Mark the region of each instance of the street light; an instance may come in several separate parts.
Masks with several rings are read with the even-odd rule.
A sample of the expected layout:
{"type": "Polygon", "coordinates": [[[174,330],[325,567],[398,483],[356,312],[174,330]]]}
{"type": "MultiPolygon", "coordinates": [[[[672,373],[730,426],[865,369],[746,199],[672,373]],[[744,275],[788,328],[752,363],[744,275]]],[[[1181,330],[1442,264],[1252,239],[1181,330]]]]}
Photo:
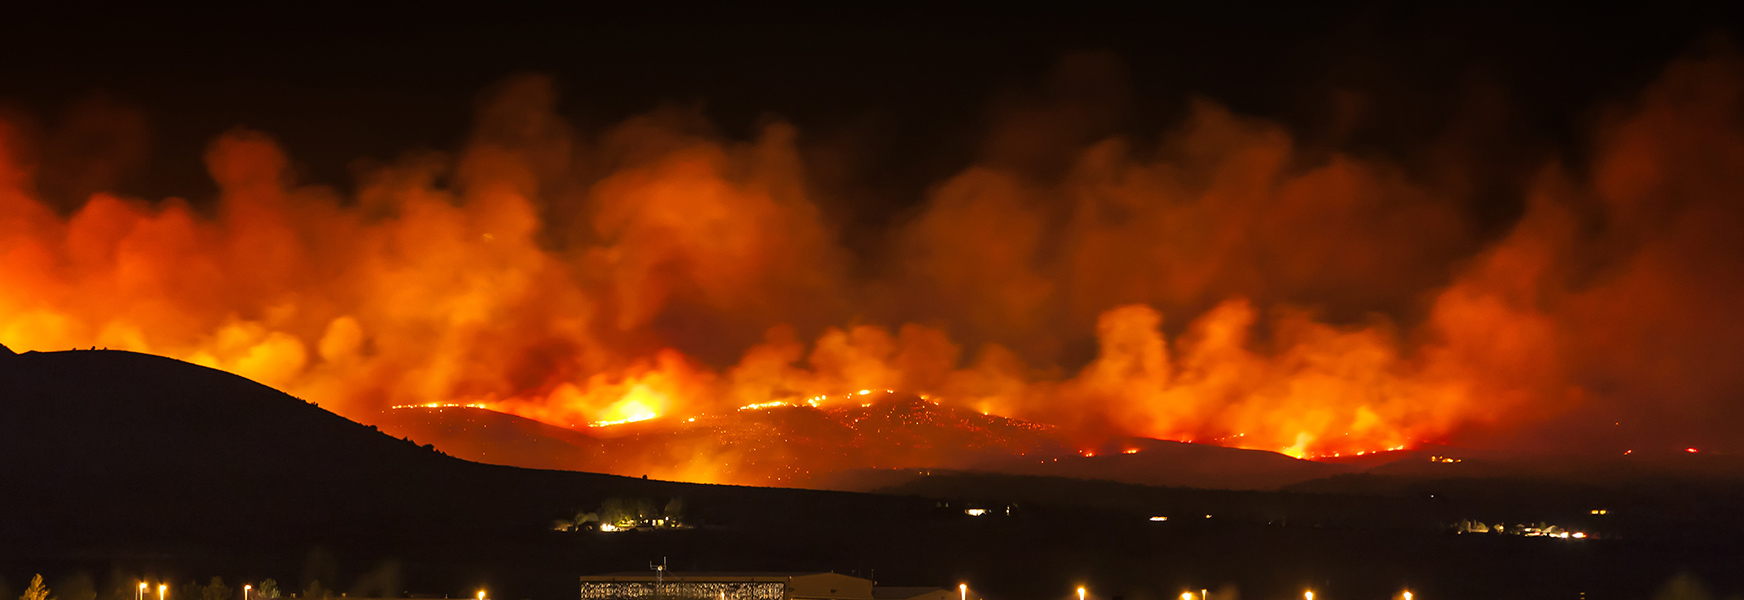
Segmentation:
{"type": "Polygon", "coordinates": [[[167,589],[167,585],[163,584],[158,584],[158,592],[159,600],[165,600],[167,589]]]}
{"type": "Polygon", "coordinates": [[[1313,600],[1315,594],[1311,591],[1305,591],[1304,596],[1305,600],[1313,600]]]}
{"type": "Polygon", "coordinates": [[[244,593],[244,600],[249,600],[250,592],[252,588],[252,585],[245,585],[243,589],[244,593]]]}
{"type": "Polygon", "coordinates": [[[1190,592],[1184,592],[1181,596],[1181,600],[1193,600],[1193,594],[1190,592]]]}
{"type": "Polygon", "coordinates": [[[480,589],[477,594],[478,600],[485,600],[486,594],[485,590],[480,589]]]}
{"type": "Polygon", "coordinates": [[[139,583],[136,595],[136,600],[143,600],[143,595],[148,587],[148,584],[143,581],[139,583]]]}
{"type": "Polygon", "coordinates": [[[1403,600],[1412,600],[1413,596],[1410,591],[1404,591],[1402,595],[1403,600]]]}
{"type": "Polygon", "coordinates": [[[959,586],[961,600],[967,600],[967,587],[966,583],[960,583],[959,586]]]}
{"type": "Polygon", "coordinates": [[[1077,595],[1079,600],[1085,600],[1086,592],[1085,587],[1081,586],[1077,588],[1077,595]]]}

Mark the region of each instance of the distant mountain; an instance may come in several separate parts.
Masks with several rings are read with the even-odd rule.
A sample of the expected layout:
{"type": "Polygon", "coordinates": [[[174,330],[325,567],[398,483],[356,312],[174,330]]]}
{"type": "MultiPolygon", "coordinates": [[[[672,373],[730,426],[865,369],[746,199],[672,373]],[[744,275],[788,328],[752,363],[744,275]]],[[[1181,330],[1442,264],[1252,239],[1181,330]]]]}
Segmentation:
{"type": "MultiPolygon", "coordinates": [[[[1109,480],[1126,483],[1223,489],[1271,489],[1359,469],[1300,460],[1271,452],[1139,438],[1122,438],[1087,451],[1054,427],[941,405],[911,394],[874,393],[860,403],[761,407],[688,418],[665,418],[590,429],[591,435],[477,408],[409,406],[383,414],[376,423],[389,433],[431,443],[455,456],[489,463],[663,477],[673,479],[868,491],[867,470],[942,469],[1109,480]]],[[[886,473],[872,478],[884,486],[891,474],[886,473]]]]}
{"type": "Polygon", "coordinates": [[[587,471],[599,462],[603,449],[602,441],[573,430],[483,408],[463,406],[409,406],[387,410],[371,418],[370,422],[386,434],[431,444],[456,458],[482,463],[533,468],[587,471]]]}
{"type": "Polygon", "coordinates": [[[1128,438],[1111,445],[1119,449],[1038,461],[1008,460],[983,465],[981,470],[1001,473],[1104,480],[1131,484],[1233,490],[1268,490],[1357,470],[1353,467],[1297,459],[1273,452],[1141,438],[1128,438]]]}

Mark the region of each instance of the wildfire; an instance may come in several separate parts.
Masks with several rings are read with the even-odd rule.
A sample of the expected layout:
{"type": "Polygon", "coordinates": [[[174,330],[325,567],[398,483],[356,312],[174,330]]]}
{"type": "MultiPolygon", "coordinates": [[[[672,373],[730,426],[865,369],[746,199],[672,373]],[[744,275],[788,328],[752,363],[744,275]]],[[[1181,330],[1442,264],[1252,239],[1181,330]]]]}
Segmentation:
{"type": "MultiPolygon", "coordinates": [[[[923,401],[1056,425],[1095,445],[1120,436],[1198,440],[1316,459],[1397,450],[1470,432],[1522,431],[1587,403],[1627,407],[1640,398],[1707,404],[1744,388],[1727,358],[1744,353],[1744,323],[1730,315],[1740,295],[1744,137],[1736,60],[1680,63],[1593,137],[1590,163],[1571,170],[1551,163],[1523,190],[1523,217],[1496,235],[1468,232],[1464,186],[1446,188],[1383,159],[1304,147],[1283,128],[1200,101],[1155,152],[1118,138],[1067,149],[1069,177],[1037,177],[991,159],[938,182],[875,258],[857,257],[811,182],[793,126],[773,122],[747,141],[698,133],[693,116],[653,113],[583,136],[555,113],[552,86],[538,78],[512,81],[482,109],[474,142],[452,159],[422,155],[364,173],[353,197],[293,179],[292,160],[265,134],[237,130],[214,141],[205,160],[220,193],[214,203],[97,194],[65,211],[37,196],[23,128],[0,122],[0,343],[25,351],[97,346],[167,355],[240,374],[365,421],[383,408],[485,407],[551,423],[603,427],[658,418],[840,402],[870,406],[874,390],[924,390],[923,401]]],[[[739,457],[708,457],[655,474],[685,479],[739,457]]]]}
{"type": "Polygon", "coordinates": [[[605,427],[649,420],[659,417],[654,413],[642,413],[620,419],[592,422],[587,425],[590,427],[605,427]]]}

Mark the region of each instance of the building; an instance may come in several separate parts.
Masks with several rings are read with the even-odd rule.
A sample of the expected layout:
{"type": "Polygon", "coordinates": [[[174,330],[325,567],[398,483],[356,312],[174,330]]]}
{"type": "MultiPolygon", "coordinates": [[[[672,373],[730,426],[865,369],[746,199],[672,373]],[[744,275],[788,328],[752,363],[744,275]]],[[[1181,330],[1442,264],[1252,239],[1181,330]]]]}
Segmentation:
{"type": "Polygon", "coordinates": [[[968,600],[978,600],[978,596],[964,590],[929,587],[894,587],[887,586],[874,588],[873,593],[875,600],[962,600],[961,596],[966,595],[968,600]]]}
{"type": "Polygon", "coordinates": [[[938,588],[874,588],[874,582],[868,579],[833,573],[680,573],[647,571],[584,576],[580,578],[580,600],[958,600],[958,591],[938,588]]]}

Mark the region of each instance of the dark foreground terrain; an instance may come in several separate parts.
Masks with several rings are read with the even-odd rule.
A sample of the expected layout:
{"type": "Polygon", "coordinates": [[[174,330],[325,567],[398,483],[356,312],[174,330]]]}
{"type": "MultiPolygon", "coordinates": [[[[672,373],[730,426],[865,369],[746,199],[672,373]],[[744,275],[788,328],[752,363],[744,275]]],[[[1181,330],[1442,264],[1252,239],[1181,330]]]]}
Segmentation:
{"type": "Polygon", "coordinates": [[[63,600],[126,600],[139,580],[182,582],[220,575],[237,586],[271,577],[289,592],[315,581],[355,597],[428,593],[462,596],[485,587],[494,599],[573,599],[579,574],[642,569],[665,556],[674,570],[832,570],[870,575],[886,585],[953,585],[962,580],[994,600],[1063,600],[1081,583],[1094,597],[1162,600],[1189,589],[1229,587],[1246,598],[1297,598],[1310,586],[1319,598],[1390,598],[1408,586],[1418,598],[1648,598],[1679,573],[1692,573],[1722,597],[1744,591],[1744,496],[1726,457],[1701,457],[1701,465],[1665,461],[1631,471],[1606,466],[1570,479],[1523,471],[1473,469],[1440,473],[1397,467],[1306,482],[1278,491],[1214,491],[969,472],[868,472],[844,474],[839,488],[878,490],[878,494],[699,485],[472,463],[384,434],[240,377],[172,360],[124,352],[82,351],[16,355],[0,350],[0,597],[16,597],[32,573],[44,573],[63,600]],[[552,522],[614,502],[668,505],[678,498],[689,529],[622,532],[556,532],[552,522]],[[1581,540],[1452,532],[1465,519],[1508,524],[1543,523],[1596,536],[1581,540]]]}

